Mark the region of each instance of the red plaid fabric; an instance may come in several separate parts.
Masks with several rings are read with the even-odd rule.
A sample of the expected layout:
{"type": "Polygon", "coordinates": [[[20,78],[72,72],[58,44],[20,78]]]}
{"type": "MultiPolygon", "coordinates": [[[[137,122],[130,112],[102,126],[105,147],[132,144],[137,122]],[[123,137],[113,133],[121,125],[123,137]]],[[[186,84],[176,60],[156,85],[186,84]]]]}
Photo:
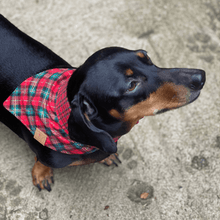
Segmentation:
{"type": "MultiPolygon", "coordinates": [[[[73,69],[52,69],[40,73],[34,76],[29,78],[23,82],[21,84],[7,99],[3,104],[5,108],[21,121],[30,131],[34,135],[37,129],[43,132],[47,135],[44,145],[53,150],[68,154],[83,154],[95,152],[97,147],[85,145],[74,141],[70,139],[68,131],[68,120],[71,109],[68,101],[66,92],[68,80],[75,70],[73,69]]],[[[118,141],[116,137],[115,141],[118,141]]]]}

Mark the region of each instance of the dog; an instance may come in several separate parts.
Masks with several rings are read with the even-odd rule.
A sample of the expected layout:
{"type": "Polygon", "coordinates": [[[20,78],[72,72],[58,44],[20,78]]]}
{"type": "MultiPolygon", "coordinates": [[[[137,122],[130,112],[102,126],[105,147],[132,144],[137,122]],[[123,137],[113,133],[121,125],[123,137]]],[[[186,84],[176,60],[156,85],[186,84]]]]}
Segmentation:
{"type": "Polygon", "coordinates": [[[120,161],[117,156],[117,141],[119,137],[129,132],[134,125],[143,117],[156,115],[191,103],[197,99],[205,82],[205,74],[204,70],[194,69],[174,68],[170,69],[157,67],[153,63],[145,50],[130,50],[118,47],[112,47],[101,49],[88,58],[81,66],[75,68],[46,47],[19,30],[4,17],[0,14],[0,120],[28,144],[36,155],[34,166],[32,170],[33,183],[39,190],[44,189],[51,191],[51,185],[54,181],[52,168],[59,168],[87,164],[100,161],[107,165],[116,164],[120,161]],[[45,87],[46,83],[50,88],[45,87]]]}

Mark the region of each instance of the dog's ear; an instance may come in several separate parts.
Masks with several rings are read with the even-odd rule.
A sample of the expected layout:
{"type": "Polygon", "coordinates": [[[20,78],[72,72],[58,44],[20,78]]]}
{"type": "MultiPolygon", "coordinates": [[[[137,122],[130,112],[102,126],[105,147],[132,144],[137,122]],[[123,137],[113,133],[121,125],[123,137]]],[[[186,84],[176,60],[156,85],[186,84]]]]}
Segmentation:
{"type": "Polygon", "coordinates": [[[94,105],[90,102],[79,92],[79,93],[75,95],[73,100],[71,102],[71,114],[68,121],[68,125],[69,135],[71,139],[80,143],[89,145],[94,146],[105,152],[110,154],[115,153],[116,153],[117,149],[117,148],[116,144],[111,136],[105,131],[94,126],[90,119],[94,118],[97,114],[97,110],[94,105]]]}

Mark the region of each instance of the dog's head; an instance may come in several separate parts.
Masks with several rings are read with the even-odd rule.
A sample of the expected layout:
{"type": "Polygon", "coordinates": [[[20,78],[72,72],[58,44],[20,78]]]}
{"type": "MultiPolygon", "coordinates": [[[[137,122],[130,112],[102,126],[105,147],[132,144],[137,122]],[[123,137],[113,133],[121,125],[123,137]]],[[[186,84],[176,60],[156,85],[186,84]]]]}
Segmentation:
{"type": "Polygon", "coordinates": [[[142,117],[153,115],[181,107],[194,101],[198,97],[205,82],[205,71],[196,69],[165,69],[159,68],[153,64],[146,51],[141,50],[133,51],[122,48],[113,47],[103,49],[97,52],[87,59],[85,63],[76,70],[69,81],[67,92],[69,101],[72,109],[68,125],[69,133],[71,138],[82,143],[95,146],[108,153],[113,153],[117,151],[117,147],[113,140],[114,137],[120,136],[126,134],[142,117]]]}

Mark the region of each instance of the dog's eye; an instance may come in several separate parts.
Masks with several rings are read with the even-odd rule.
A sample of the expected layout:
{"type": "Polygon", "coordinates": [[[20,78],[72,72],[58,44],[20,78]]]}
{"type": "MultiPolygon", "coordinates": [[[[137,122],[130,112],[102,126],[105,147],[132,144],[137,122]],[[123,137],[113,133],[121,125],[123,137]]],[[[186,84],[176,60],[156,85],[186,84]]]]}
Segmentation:
{"type": "Polygon", "coordinates": [[[131,81],[129,85],[129,89],[128,87],[127,92],[129,92],[135,90],[136,86],[137,87],[139,83],[138,81],[131,81]]]}

